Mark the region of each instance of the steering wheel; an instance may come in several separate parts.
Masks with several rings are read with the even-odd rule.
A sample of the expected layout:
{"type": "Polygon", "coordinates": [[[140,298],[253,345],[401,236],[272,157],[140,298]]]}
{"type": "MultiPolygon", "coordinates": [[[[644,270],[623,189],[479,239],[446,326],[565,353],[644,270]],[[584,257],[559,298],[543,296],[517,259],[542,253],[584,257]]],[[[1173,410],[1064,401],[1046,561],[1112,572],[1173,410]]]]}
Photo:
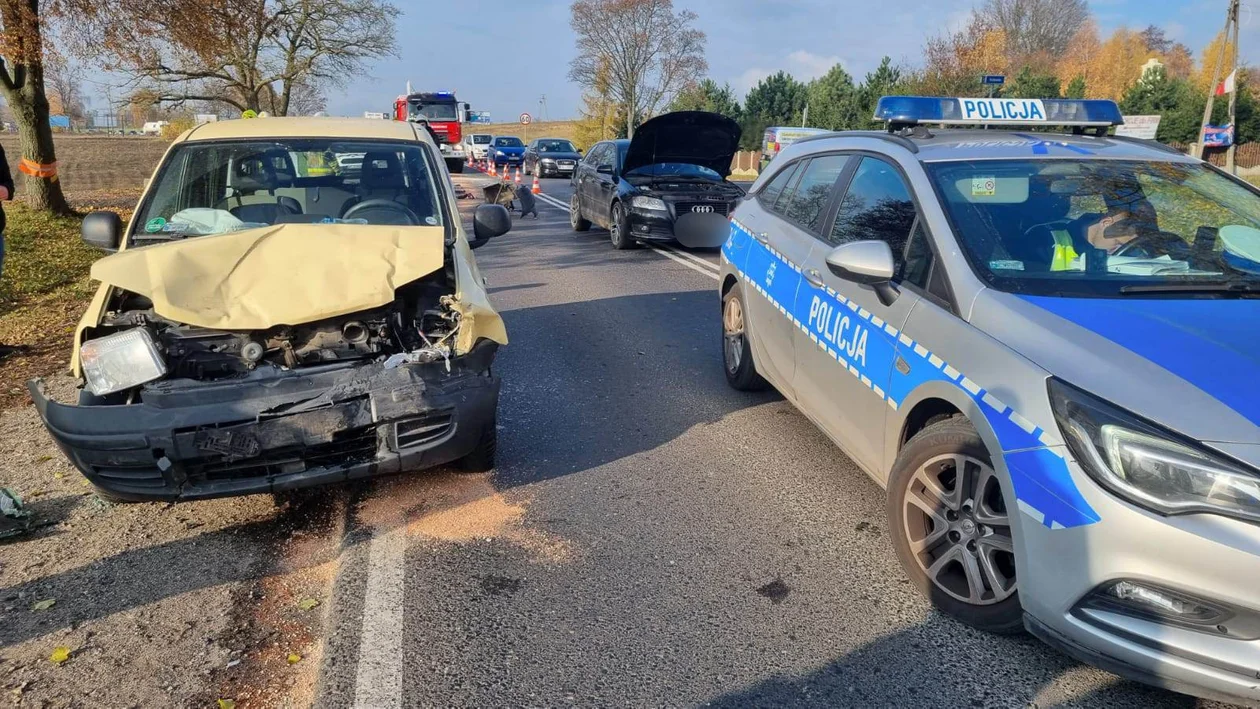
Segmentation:
{"type": "Polygon", "coordinates": [[[1112,255],[1117,256],[1123,256],[1128,255],[1147,258],[1154,258],[1163,253],[1172,257],[1177,251],[1188,252],[1190,247],[1180,236],[1164,232],[1155,232],[1140,235],[1120,246],[1112,255]],[[1128,252],[1142,250],[1142,253],[1131,254],[1128,252]],[[1159,249],[1160,254],[1154,252],[1155,247],[1159,249]],[[1182,248],[1175,248],[1179,244],[1182,248]]]}
{"type": "Polygon", "coordinates": [[[413,211],[404,205],[389,199],[370,199],[351,206],[340,219],[362,218],[374,225],[387,225],[410,226],[420,225],[420,219],[413,211]]]}
{"type": "Polygon", "coordinates": [[[1040,223],[1027,228],[1023,233],[1024,239],[1029,239],[1031,236],[1033,231],[1037,229],[1044,229],[1053,230],[1053,227],[1061,225],[1070,225],[1073,220],[1067,219],[1058,219],[1040,223]]]}

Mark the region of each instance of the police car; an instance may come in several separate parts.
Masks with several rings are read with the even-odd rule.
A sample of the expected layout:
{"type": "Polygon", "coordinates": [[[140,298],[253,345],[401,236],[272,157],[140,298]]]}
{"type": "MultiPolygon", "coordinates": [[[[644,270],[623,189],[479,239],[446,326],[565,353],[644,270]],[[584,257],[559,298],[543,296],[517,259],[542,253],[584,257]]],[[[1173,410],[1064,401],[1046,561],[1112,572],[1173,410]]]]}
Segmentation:
{"type": "Polygon", "coordinates": [[[939,609],[976,627],[1001,634],[1024,629],[1084,661],[1157,685],[1200,696],[1257,701],[1260,691],[1260,192],[1214,167],[1152,142],[1105,135],[1123,119],[1114,102],[886,97],[876,109],[889,131],[835,133],[801,140],[783,151],[734,213],[720,264],[725,371],[738,390],[774,385],[888,492],[889,527],[904,571],[939,609]],[[1071,129],[1063,133],[1032,132],[1049,125],[1071,129]]]}

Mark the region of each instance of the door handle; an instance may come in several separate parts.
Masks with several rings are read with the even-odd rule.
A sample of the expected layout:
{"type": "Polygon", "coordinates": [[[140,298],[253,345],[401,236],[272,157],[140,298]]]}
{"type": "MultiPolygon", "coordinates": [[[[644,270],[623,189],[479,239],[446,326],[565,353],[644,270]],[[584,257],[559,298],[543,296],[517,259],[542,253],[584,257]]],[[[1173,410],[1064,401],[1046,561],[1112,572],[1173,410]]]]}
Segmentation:
{"type": "Polygon", "coordinates": [[[755,233],[754,235],[755,239],[764,245],[768,245],[769,241],[768,233],[763,232],[755,233]]]}
{"type": "Polygon", "coordinates": [[[824,284],[822,275],[817,269],[809,269],[804,272],[804,277],[806,281],[815,287],[820,288],[824,288],[824,284]]]}

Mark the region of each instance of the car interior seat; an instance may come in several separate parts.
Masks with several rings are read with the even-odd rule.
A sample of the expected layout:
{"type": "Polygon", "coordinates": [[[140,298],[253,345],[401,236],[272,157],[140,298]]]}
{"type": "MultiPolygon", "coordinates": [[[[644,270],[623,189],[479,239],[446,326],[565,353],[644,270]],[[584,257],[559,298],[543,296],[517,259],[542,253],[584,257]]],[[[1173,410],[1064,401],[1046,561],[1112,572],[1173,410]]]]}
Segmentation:
{"type": "Polygon", "coordinates": [[[250,155],[235,161],[227,183],[233,194],[220,202],[217,208],[226,210],[244,222],[274,224],[280,215],[302,214],[302,205],[296,198],[276,194],[276,189],[283,185],[292,185],[294,172],[286,154],[279,150],[266,153],[250,155]]]}
{"type": "Polygon", "coordinates": [[[1068,262],[1078,256],[1073,239],[1072,226],[1066,219],[1071,209],[1070,196],[1051,192],[1049,181],[1035,180],[1031,183],[1028,198],[1019,213],[1016,223],[1019,227],[1005,238],[1007,250],[1013,258],[1022,261],[1026,270],[1035,271],[1064,270],[1068,262]]]}

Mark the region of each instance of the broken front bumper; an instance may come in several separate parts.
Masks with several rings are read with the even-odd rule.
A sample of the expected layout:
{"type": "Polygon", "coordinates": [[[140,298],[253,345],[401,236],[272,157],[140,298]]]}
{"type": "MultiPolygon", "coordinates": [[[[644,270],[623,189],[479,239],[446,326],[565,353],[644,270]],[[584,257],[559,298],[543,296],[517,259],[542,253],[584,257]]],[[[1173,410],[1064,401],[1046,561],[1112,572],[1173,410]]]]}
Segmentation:
{"type": "Polygon", "coordinates": [[[52,437],[70,460],[94,485],[124,500],[185,500],[281,491],[434,466],[453,461],[471,453],[495,420],[500,381],[489,370],[498,345],[484,339],[467,355],[451,359],[449,374],[443,361],[387,369],[380,363],[315,367],[279,373],[259,371],[244,379],[204,383],[184,381],[159,382],[144,388],[142,404],[111,406],[71,406],[49,400],[39,379],[29,383],[30,394],[52,437]]]}

